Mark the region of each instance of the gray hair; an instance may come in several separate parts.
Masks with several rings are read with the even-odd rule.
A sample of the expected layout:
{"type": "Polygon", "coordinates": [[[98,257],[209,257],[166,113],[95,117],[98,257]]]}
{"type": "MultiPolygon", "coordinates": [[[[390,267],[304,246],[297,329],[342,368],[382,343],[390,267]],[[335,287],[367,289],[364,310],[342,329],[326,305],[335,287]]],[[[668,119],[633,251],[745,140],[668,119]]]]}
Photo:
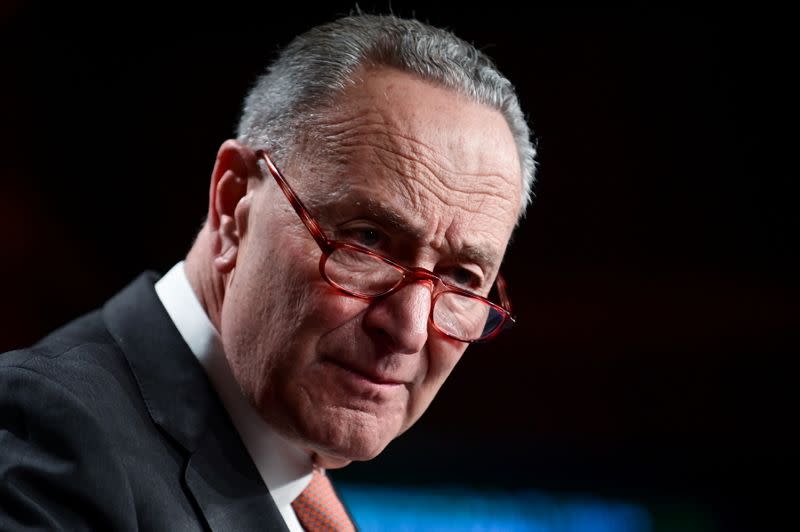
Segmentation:
{"type": "Polygon", "coordinates": [[[360,67],[387,66],[397,68],[467,96],[476,102],[490,106],[503,114],[515,140],[520,161],[523,183],[519,218],[523,216],[533,194],[536,149],[513,86],[498,70],[486,55],[450,32],[410,19],[401,19],[396,17],[359,14],[347,17],[316,27],[297,37],[283,50],[247,95],[237,133],[239,141],[254,146],[266,148],[277,158],[285,158],[315,114],[333,104],[336,96],[354,82],[353,76],[360,67]]]}

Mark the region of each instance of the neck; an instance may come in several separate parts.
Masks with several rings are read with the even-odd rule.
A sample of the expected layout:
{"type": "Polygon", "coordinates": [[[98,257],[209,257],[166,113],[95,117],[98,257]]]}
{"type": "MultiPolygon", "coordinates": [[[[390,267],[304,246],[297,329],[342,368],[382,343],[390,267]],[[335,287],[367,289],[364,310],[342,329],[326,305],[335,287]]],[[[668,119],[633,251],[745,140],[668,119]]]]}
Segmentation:
{"type": "Polygon", "coordinates": [[[225,277],[213,267],[212,240],[207,222],[198,235],[185,260],[185,271],[190,284],[210,320],[217,330],[221,332],[221,314],[225,291],[225,277]]]}

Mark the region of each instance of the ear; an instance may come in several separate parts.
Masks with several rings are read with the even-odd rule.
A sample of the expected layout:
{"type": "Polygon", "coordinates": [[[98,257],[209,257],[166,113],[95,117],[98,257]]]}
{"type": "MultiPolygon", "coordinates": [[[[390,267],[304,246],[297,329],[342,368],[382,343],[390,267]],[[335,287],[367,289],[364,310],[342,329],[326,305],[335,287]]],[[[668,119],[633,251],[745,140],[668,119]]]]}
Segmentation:
{"type": "Polygon", "coordinates": [[[236,264],[240,241],[246,230],[251,196],[248,192],[250,179],[258,179],[259,173],[257,162],[254,152],[248,147],[234,140],[227,140],[220,146],[212,174],[209,193],[209,206],[207,222],[211,238],[212,253],[215,268],[221,273],[229,273],[236,264]]]}

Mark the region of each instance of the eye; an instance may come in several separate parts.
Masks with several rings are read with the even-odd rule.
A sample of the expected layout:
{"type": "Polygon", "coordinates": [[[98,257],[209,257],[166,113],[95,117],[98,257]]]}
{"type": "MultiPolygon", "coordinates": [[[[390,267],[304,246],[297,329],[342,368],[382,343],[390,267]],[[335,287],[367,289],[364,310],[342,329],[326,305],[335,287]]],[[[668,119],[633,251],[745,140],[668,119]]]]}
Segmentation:
{"type": "Polygon", "coordinates": [[[354,227],[342,230],[338,232],[339,239],[354,243],[362,246],[371,248],[380,246],[385,239],[384,235],[377,229],[370,227],[354,227]]]}
{"type": "Polygon", "coordinates": [[[474,290],[479,289],[483,283],[483,277],[475,272],[463,267],[454,267],[443,276],[445,280],[454,285],[464,288],[474,290]]]}

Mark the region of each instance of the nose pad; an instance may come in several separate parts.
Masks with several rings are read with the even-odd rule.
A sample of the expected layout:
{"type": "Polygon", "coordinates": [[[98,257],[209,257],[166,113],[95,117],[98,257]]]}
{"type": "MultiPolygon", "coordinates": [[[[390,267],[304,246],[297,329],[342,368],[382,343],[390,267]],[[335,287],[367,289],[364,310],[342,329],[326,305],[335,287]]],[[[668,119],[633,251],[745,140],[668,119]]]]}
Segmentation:
{"type": "Polygon", "coordinates": [[[433,283],[429,279],[424,281],[409,283],[390,295],[373,302],[367,310],[364,319],[364,325],[373,338],[385,344],[388,349],[394,353],[413,354],[421,351],[427,341],[428,333],[428,324],[431,308],[433,283]]]}

